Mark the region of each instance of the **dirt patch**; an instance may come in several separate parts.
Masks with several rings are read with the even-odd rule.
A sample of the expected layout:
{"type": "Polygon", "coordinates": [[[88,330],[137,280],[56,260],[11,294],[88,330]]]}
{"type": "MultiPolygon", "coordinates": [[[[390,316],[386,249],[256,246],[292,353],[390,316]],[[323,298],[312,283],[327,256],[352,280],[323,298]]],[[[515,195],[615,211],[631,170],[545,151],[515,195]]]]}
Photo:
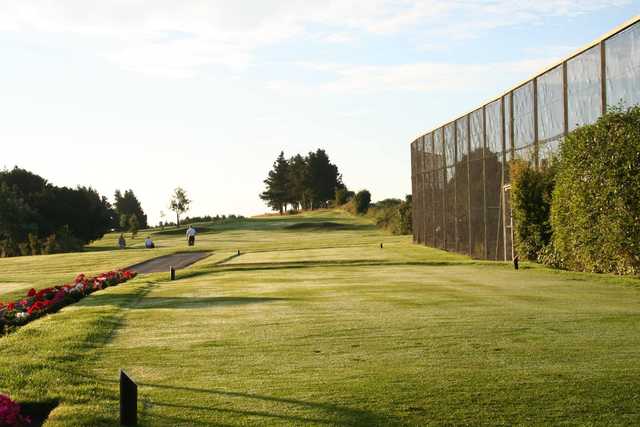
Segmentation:
{"type": "Polygon", "coordinates": [[[204,259],[212,254],[209,252],[187,252],[163,256],[156,258],[128,267],[128,269],[136,272],[142,274],[161,272],[168,271],[172,265],[177,270],[187,267],[198,261],[204,259]]]}

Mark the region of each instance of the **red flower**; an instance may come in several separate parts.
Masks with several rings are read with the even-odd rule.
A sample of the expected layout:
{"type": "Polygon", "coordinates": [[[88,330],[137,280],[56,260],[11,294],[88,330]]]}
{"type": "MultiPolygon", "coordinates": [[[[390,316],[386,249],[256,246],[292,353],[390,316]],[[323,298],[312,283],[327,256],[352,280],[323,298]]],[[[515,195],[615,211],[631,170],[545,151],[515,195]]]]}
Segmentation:
{"type": "Polygon", "coordinates": [[[7,310],[9,311],[13,311],[15,308],[15,303],[11,302],[7,304],[7,310]]]}
{"type": "Polygon", "coordinates": [[[33,288],[32,288],[28,291],[27,295],[28,297],[32,297],[36,295],[36,290],[33,288]]]}

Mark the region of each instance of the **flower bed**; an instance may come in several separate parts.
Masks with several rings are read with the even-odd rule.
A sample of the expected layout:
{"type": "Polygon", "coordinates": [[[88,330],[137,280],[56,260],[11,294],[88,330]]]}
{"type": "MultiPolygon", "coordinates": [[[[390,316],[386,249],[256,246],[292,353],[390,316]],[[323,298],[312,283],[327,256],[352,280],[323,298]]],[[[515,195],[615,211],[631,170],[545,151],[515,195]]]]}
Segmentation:
{"type": "Polygon", "coordinates": [[[8,396],[0,394],[0,427],[20,427],[29,425],[31,422],[30,418],[25,416],[21,413],[21,409],[20,405],[9,398],[8,396]]]}
{"type": "Polygon", "coordinates": [[[136,272],[125,270],[105,272],[95,277],[87,277],[83,274],[78,275],[72,283],[47,288],[37,291],[33,288],[28,291],[26,298],[16,301],[4,303],[0,302],[0,335],[16,327],[21,326],[46,314],[54,312],[85,297],[93,292],[128,281],[136,276],[136,272]]]}

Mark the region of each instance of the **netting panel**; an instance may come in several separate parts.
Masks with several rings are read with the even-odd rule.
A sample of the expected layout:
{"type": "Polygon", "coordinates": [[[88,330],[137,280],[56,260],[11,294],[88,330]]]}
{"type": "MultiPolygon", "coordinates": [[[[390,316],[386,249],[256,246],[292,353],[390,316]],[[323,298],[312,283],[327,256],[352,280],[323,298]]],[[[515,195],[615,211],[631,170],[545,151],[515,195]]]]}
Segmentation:
{"type": "Polygon", "coordinates": [[[533,82],[531,81],[517,89],[513,93],[513,111],[514,143],[516,157],[529,160],[533,158],[534,130],[534,101],[533,82]]]}
{"type": "Polygon", "coordinates": [[[563,78],[563,71],[562,66],[558,66],[539,77],[537,83],[538,99],[537,97],[538,117],[538,139],[542,142],[550,141],[560,136],[564,133],[564,101],[563,78]]]}
{"type": "Polygon", "coordinates": [[[457,147],[457,155],[456,160],[459,161],[463,159],[467,156],[468,152],[468,116],[464,116],[464,117],[456,121],[457,135],[456,145],[457,147]]]}
{"type": "Polygon", "coordinates": [[[471,133],[470,137],[471,143],[471,152],[469,156],[469,184],[468,189],[470,196],[470,207],[471,255],[481,259],[484,255],[484,213],[483,168],[483,147],[484,143],[483,110],[481,109],[471,113],[470,117],[471,133]]]}
{"type": "Polygon", "coordinates": [[[513,147],[512,134],[511,108],[511,96],[508,94],[503,97],[504,111],[504,123],[505,145],[505,152],[510,153],[513,147]]]}
{"type": "Polygon", "coordinates": [[[601,50],[599,45],[598,45],[567,61],[567,80],[568,114],[568,123],[569,131],[573,130],[582,125],[594,123],[601,114],[602,110],[601,71],[601,50]]]}
{"type": "Polygon", "coordinates": [[[453,166],[455,163],[455,149],[456,151],[455,143],[456,145],[455,136],[455,123],[448,124],[444,128],[445,142],[445,163],[447,167],[453,166]]]}
{"type": "Polygon", "coordinates": [[[488,156],[492,153],[500,153],[503,151],[502,142],[502,126],[501,103],[500,99],[489,104],[485,107],[486,113],[486,148],[485,146],[484,156],[488,156]]]}
{"type": "Polygon", "coordinates": [[[626,108],[640,103],[640,23],[637,23],[609,39],[605,43],[606,82],[607,106],[614,106],[621,105],[626,108]]]}
{"type": "Polygon", "coordinates": [[[429,171],[424,174],[424,181],[425,183],[423,193],[424,206],[425,206],[423,221],[424,227],[424,240],[426,245],[434,245],[433,222],[433,187],[432,178],[433,172],[429,171]]]}
{"type": "Polygon", "coordinates": [[[457,138],[456,143],[457,150],[456,155],[457,160],[454,168],[456,200],[455,204],[456,224],[456,246],[458,252],[468,253],[469,244],[469,228],[468,223],[469,219],[468,186],[468,157],[469,133],[468,129],[469,123],[469,116],[464,116],[456,121],[457,138]]]}
{"type": "Polygon", "coordinates": [[[444,197],[444,169],[442,168],[437,170],[433,171],[433,191],[434,223],[434,246],[445,250],[445,236],[446,230],[444,212],[445,214],[444,197]]]}
{"type": "Polygon", "coordinates": [[[423,140],[424,148],[428,155],[428,157],[425,163],[425,171],[431,171],[435,168],[433,146],[432,133],[424,135],[423,140]]]}

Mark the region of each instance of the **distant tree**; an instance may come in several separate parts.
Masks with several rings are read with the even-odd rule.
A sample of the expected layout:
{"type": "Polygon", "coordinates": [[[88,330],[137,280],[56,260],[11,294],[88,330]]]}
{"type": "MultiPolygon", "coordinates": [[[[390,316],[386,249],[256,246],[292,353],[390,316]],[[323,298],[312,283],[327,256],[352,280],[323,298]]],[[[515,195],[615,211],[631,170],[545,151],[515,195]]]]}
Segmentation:
{"type": "Polygon", "coordinates": [[[6,183],[2,182],[0,185],[0,255],[5,256],[15,256],[19,255],[19,251],[18,244],[26,239],[30,228],[27,224],[31,223],[34,213],[32,210],[16,192],[10,188],[6,183]]]}
{"type": "Polygon", "coordinates": [[[86,187],[71,188],[54,186],[41,177],[18,167],[11,170],[0,170],[0,212],[0,238],[2,255],[34,254],[55,248],[55,251],[78,250],[85,244],[102,237],[113,225],[115,214],[108,201],[94,190],[86,187]]]}
{"type": "Polygon", "coordinates": [[[349,195],[350,192],[345,188],[337,188],[335,192],[335,202],[337,206],[341,206],[345,204],[350,200],[349,195]]]}
{"type": "Polygon", "coordinates": [[[176,215],[176,223],[178,227],[180,224],[180,215],[188,211],[191,203],[191,201],[188,197],[186,191],[180,187],[177,187],[172,194],[170,202],[169,207],[176,215]]]}
{"type": "Polygon", "coordinates": [[[357,193],[354,198],[355,206],[356,213],[361,214],[365,214],[368,210],[370,205],[371,197],[371,193],[367,190],[362,190],[357,193]]]}
{"type": "Polygon", "coordinates": [[[160,216],[161,220],[159,224],[162,230],[164,230],[164,228],[166,221],[166,215],[164,211],[160,211],[160,216]]]}
{"type": "Polygon", "coordinates": [[[264,181],[266,187],[265,191],[259,197],[266,202],[272,209],[278,211],[282,214],[286,209],[286,207],[290,200],[290,194],[288,190],[289,176],[289,165],[284,156],[284,152],[281,152],[277,158],[273,165],[273,169],[268,173],[268,177],[264,181]]]}
{"type": "Polygon", "coordinates": [[[55,233],[61,236],[69,235],[86,244],[103,236],[113,225],[115,214],[108,201],[105,197],[99,195],[94,189],[86,187],[79,187],[75,189],[64,187],[53,187],[47,193],[44,204],[39,207],[39,211],[48,221],[46,235],[55,233]],[[66,228],[65,233],[61,232],[61,228],[66,228]]]}
{"type": "Polygon", "coordinates": [[[129,222],[128,220],[129,226],[129,231],[131,232],[132,238],[135,238],[140,228],[140,223],[137,216],[134,214],[129,217],[129,222]]]}
{"type": "Polygon", "coordinates": [[[121,214],[119,217],[119,225],[121,230],[127,230],[129,227],[129,216],[124,214],[121,214]]]}
{"type": "Polygon", "coordinates": [[[398,208],[399,214],[399,234],[412,234],[412,195],[406,195],[405,200],[398,208]]]}
{"type": "Polygon", "coordinates": [[[286,160],[283,152],[280,153],[267,177],[264,181],[267,189],[259,196],[274,210],[283,213],[290,204],[293,210],[304,209],[313,209],[327,207],[335,198],[335,191],[346,188],[337,166],[331,163],[329,158],[324,150],[319,149],[314,152],[309,152],[305,158],[298,154],[286,160]]]}
{"type": "Polygon", "coordinates": [[[298,154],[289,159],[289,170],[287,186],[287,200],[294,210],[297,210],[306,207],[306,189],[305,185],[307,181],[308,165],[304,157],[298,154]]]}
{"type": "Polygon", "coordinates": [[[342,181],[342,178],[337,166],[331,163],[328,156],[324,150],[319,149],[314,152],[310,152],[307,157],[308,172],[306,176],[306,187],[311,198],[311,209],[327,207],[329,202],[334,199],[336,189],[345,187],[342,181]]]}
{"type": "Polygon", "coordinates": [[[123,195],[120,190],[116,190],[114,196],[115,202],[114,207],[118,217],[124,215],[128,218],[132,215],[137,215],[141,228],[148,228],[147,216],[142,208],[141,204],[131,189],[130,189],[125,191],[123,195]]]}

